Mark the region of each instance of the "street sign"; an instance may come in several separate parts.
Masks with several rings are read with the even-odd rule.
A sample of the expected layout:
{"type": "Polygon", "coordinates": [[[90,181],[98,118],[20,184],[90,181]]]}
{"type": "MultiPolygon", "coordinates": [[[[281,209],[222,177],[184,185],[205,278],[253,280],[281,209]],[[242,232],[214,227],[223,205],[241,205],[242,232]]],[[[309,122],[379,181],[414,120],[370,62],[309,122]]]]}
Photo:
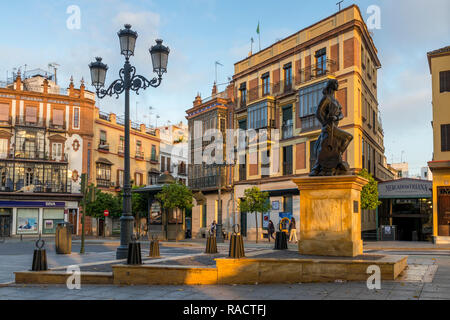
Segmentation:
{"type": "Polygon", "coordinates": [[[107,217],[109,216],[109,212],[106,208],[106,210],[104,210],[104,216],[107,217]]]}

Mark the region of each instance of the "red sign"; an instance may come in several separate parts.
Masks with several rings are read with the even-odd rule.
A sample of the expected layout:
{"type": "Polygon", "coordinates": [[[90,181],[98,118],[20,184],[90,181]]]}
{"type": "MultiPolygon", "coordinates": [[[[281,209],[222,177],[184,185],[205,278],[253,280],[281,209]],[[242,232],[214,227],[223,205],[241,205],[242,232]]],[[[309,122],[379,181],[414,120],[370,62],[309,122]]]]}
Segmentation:
{"type": "Polygon", "coordinates": [[[107,217],[109,216],[109,211],[108,210],[104,210],[104,216],[107,217]]]}

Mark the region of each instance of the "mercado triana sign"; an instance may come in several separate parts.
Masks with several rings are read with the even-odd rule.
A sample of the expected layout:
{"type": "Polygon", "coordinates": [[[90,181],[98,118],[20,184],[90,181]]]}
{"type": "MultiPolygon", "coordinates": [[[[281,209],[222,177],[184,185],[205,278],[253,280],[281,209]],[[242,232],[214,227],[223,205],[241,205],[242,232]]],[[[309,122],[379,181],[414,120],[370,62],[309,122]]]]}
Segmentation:
{"type": "Polygon", "coordinates": [[[402,179],[383,182],[379,182],[378,185],[379,198],[432,198],[432,181],[415,179],[407,179],[402,179]]]}

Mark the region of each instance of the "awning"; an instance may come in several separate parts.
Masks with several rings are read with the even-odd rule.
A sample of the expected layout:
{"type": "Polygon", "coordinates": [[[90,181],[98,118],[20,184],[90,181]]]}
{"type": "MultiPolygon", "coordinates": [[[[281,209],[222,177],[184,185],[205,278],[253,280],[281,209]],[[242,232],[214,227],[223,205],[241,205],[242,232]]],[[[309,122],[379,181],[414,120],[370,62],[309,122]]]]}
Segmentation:
{"type": "Polygon", "coordinates": [[[109,165],[113,165],[113,163],[112,162],[105,158],[100,158],[95,162],[97,163],[101,163],[109,165]]]}

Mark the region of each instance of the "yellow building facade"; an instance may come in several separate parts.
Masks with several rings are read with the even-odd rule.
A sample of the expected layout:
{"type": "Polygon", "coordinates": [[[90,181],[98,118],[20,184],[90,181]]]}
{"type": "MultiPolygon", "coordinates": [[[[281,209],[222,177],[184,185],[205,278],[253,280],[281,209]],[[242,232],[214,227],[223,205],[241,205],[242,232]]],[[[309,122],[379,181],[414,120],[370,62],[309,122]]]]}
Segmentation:
{"type": "MultiPolygon", "coordinates": [[[[124,124],[123,119],[119,118],[113,113],[106,114],[101,112],[97,107],[95,111],[94,130],[94,142],[93,162],[91,165],[91,172],[96,173],[91,176],[91,180],[99,188],[103,191],[110,192],[118,192],[123,186],[124,156],[124,124]]],[[[130,178],[135,186],[151,185],[156,183],[156,179],[159,175],[159,149],[160,145],[159,130],[146,128],[145,124],[139,124],[131,123],[130,132],[130,178]]]]}
{"type": "Polygon", "coordinates": [[[427,53],[432,83],[432,107],[433,119],[432,123],[433,131],[433,159],[428,164],[433,174],[433,238],[436,243],[450,243],[450,113],[448,109],[450,105],[450,46],[427,53]]]}
{"type": "MultiPolygon", "coordinates": [[[[312,25],[235,64],[235,74],[233,78],[236,93],[235,128],[261,130],[279,129],[279,138],[273,136],[268,139],[272,142],[279,139],[279,146],[269,143],[267,148],[245,150],[239,159],[246,164],[239,163],[235,166],[234,179],[236,198],[242,197],[244,190],[256,184],[261,190],[268,191],[271,197],[271,201],[276,203],[270,217],[273,222],[278,221],[278,212],[291,212],[298,222],[300,197],[296,185],[292,182],[293,178],[308,175],[314,162],[312,149],[321,131],[321,127],[315,115],[316,108],[322,96],[322,91],[329,79],[337,79],[340,87],[335,96],[342,106],[344,117],[338,126],[350,133],[354,138],[344,155],[352,172],[356,173],[365,168],[379,181],[394,179],[392,173],[387,167],[384,145],[384,137],[377,97],[377,71],[381,66],[376,48],[359,9],[355,4],[345,9],[312,25]],[[265,156],[270,159],[266,166],[268,170],[264,174],[262,160],[265,156]]],[[[361,217],[363,232],[376,232],[376,211],[363,210],[361,217]]],[[[249,226],[248,234],[253,234],[255,229],[249,226]]]]}

